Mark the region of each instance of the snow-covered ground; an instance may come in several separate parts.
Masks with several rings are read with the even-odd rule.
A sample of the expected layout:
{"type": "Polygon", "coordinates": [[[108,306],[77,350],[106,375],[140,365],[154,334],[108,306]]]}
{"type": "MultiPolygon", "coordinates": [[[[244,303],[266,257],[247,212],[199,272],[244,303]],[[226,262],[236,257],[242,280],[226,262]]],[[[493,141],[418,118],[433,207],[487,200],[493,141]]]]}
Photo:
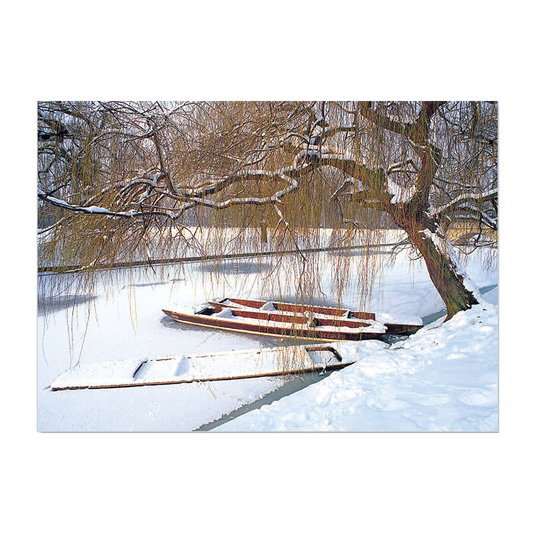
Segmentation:
{"type": "MultiPolygon", "coordinates": [[[[153,357],[190,355],[286,345],[287,340],[233,333],[177,324],[162,314],[161,308],[175,304],[196,305],[214,296],[228,296],[292,298],[298,279],[298,255],[289,261],[275,258],[256,258],[224,263],[223,273],[208,262],[158,267],[158,276],[140,269],[132,275],[117,274],[110,285],[99,285],[95,294],[75,297],[67,292],[53,301],[42,292],[41,303],[46,304],[38,318],[38,428],[42,431],[190,431],[273,391],[286,382],[286,378],[262,378],[232,381],[102,390],[50,391],[49,384],[72,366],[101,361],[117,361],[153,357]],[[273,265],[275,274],[261,277],[273,265]]],[[[375,431],[494,431],[498,430],[498,328],[497,291],[490,292],[484,305],[460,315],[446,324],[434,323],[409,339],[391,347],[376,340],[357,344],[358,362],[297,393],[217,427],[218,431],[306,431],[310,430],[375,431]]],[[[395,316],[427,316],[442,310],[442,303],[429,280],[423,263],[411,261],[403,252],[392,265],[387,254],[380,254],[383,266],[367,309],[395,316]]],[[[479,288],[498,284],[497,260],[489,270],[484,269],[485,252],[469,255],[467,271],[479,288]]],[[[322,294],[315,297],[315,303],[336,304],[333,295],[335,254],[320,253],[322,294]]],[[[353,308],[359,307],[360,295],[355,282],[344,294],[342,305],[353,308]]],[[[354,272],[362,258],[353,253],[354,272]]]]}
{"type": "Polygon", "coordinates": [[[497,288],[487,294],[485,302],[457,315],[445,324],[441,319],[421,330],[409,339],[390,346],[375,340],[358,343],[358,363],[335,373],[323,380],[276,402],[246,414],[215,429],[226,431],[498,431],[498,319],[497,288]]]}

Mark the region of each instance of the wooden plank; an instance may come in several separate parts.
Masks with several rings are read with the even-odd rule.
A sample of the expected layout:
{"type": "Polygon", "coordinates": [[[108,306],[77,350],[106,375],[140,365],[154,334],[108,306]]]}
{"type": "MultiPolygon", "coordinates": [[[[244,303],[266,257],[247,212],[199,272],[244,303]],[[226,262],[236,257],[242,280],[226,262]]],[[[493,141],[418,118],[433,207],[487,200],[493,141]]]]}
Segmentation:
{"type": "Polygon", "coordinates": [[[422,325],[404,324],[384,323],[387,328],[387,333],[399,335],[405,335],[414,333],[423,327],[422,325]]]}
{"type": "Polygon", "coordinates": [[[55,387],[51,387],[51,391],[98,389],[129,388],[136,387],[174,385],[207,382],[223,381],[249,379],[267,377],[273,377],[313,373],[317,372],[339,370],[355,363],[352,362],[329,365],[325,368],[321,367],[305,368],[297,370],[283,370],[232,376],[222,376],[201,378],[183,379],[174,379],[146,382],[128,382],[112,384],[65,385],[59,385],[55,387]]]}

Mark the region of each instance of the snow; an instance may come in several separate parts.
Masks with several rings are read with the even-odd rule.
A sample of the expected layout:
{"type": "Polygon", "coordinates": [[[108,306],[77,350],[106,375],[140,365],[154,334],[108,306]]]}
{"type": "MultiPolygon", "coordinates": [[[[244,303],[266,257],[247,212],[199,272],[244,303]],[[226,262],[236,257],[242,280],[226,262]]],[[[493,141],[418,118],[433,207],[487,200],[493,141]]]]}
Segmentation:
{"type": "Polygon", "coordinates": [[[43,198],[45,198],[53,204],[62,207],[91,214],[106,215],[112,217],[118,216],[121,217],[132,217],[140,213],[134,210],[130,210],[126,212],[120,212],[114,213],[103,207],[94,205],[86,207],[70,204],[63,200],[50,196],[38,188],[38,195],[43,198]]]}
{"type": "MultiPolygon", "coordinates": [[[[333,374],[324,380],[272,404],[246,414],[214,430],[223,431],[498,431],[498,311],[496,305],[485,303],[458,314],[445,324],[437,323],[424,328],[410,338],[389,347],[377,341],[360,342],[357,348],[358,363],[333,374]]],[[[497,292],[493,291],[488,298],[497,300],[497,292]]]]}
{"type": "MultiPolygon", "coordinates": [[[[161,310],[171,295],[171,282],[160,285],[118,288],[116,294],[109,296],[102,294],[95,300],[55,311],[51,314],[38,317],[39,336],[38,387],[38,428],[42,431],[190,431],[270,392],[283,384],[283,378],[265,378],[243,381],[237,386],[232,382],[198,383],[129,389],[63,391],[53,392],[48,387],[57,377],[77,364],[81,369],[92,363],[119,361],[122,366],[128,359],[135,360],[167,356],[201,354],[228,349],[243,349],[261,346],[261,342],[244,338],[230,338],[227,333],[199,328],[175,327],[171,319],[166,320],[161,310]],[[133,322],[128,308],[133,297],[137,306],[137,315],[133,322]]],[[[194,294],[185,290],[179,292],[194,305],[194,294]]],[[[143,276],[140,281],[147,281],[143,276]]]]}
{"type": "Polygon", "coordinates": [[[413,197],[416,192],[416,184],[408,187],[404,187],[395,182],[390,176],[387,176],[387,192],[393,196],[391,200],[391,204],[402,203],[408,203],[413,197]]]}
{"type": "Polygon", "coordinates": [[[83,209],[89,213],[96,214],[111,214],[111,213],[108,209],[93,205],[83,209]]]}
{"type": "Polygon", "coordinates": [[[226,319],[238,319],[238,317],[234,316],[233,312],[230,308],[225,308],[220,311],[216,314],[217,318],[226,319]]]}
{"type": "Polygon", "coordinates": [[[411,314],[405,312],[401,314],[394,314],[394,315],[384,312],[376,313],[376,321],[389,324],[400,324],[419,325],[423,325],[423,322],[420,316],[415,315],[411,314]]]}
{"type": "MultiPolygon", "coordinates": [[[[68,292],[52,301],[44,292],[39,295],[48,307],[41,308],[38,318],[38,430],[47,431],[191,431],[273,391],[287,382],[286,378],[258,378],[233,381],[98,390],[50,391],[51,382],[76,365],[81,369],[93,363],[133,362],[164,357],[191,357],[219,352],[269,348],[291,344],[289,340],[242,334],[179,324],[163,314],[161,309],[174,306],[197,310],[201,303],[216,297],[237,297],[291,301],[299,279],[293,269],[300,264],[297,253],[290,259],[257,258],[228,262],[228,268],[216,276],[207,262],[155,267],[159,277],[150,271],[134,270],[131,276],[118,269],[108,286],[98,285],[95,292],[77,297],[68,292]],[[267,266],[274,266],[274,274],[260,278],[267,266]],[[237,263],[247,268],[234,268],[237,263]]],[[[340,352],[356,358],[358,362],[301,391],[218,427],[218,431],[234,431],[241,428],[268,430],[289,430],[412,431],[497,431],[497,303],[484,301],[479,319],[473,310],[437,327],[425,327],[409,340],[390,346],[379,341],[341,344],[340,352]]],[[[421,261],[410,262],[406,251],[400,254],[395,264],[385,261],[366,309],[383,317],[426,317],[444,308],[421,261]]],[[[484,270],[485,248],[470,255],[465,269],[479,287],[497,284],[497,268],[484,270]]],[[[321,284],[323,295],[332,294],[332,301],[317,296],[315,304],[336,305],[332,287],[333,254],[317,254],[323,264],[321,284]]],[[[342,298],[341,308],[360,309],[360,291],[353,281],[342,298]]],[[[353,254],[353,269],[357,268],[361,257],[353,254]]]]}
{"type": "Polygon", "coordinates": [[[117,383],[123,382],[125,375],[131,376],[144,360],[131,360],[127,361],[98,363],[90,363],[83,365],[77,365],[72,369],[58,377],[50,386],[59,388],[66,386],[76,387],[77,386],[89,386],[93,384],[109,385],[117,383]]]}

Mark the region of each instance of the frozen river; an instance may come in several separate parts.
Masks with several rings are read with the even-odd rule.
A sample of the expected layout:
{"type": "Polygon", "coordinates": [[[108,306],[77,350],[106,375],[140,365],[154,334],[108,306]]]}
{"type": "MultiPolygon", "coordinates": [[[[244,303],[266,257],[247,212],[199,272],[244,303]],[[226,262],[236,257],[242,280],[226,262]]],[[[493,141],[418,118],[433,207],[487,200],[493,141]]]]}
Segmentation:
{"type": "MultiPolygon", "coordinates": [[[[235,260],[218,263],[201,262],[155,267],[155,271],[135,268],[131,273],[117,269],[93,290],[88,293],[69,284],[69,275],[64,275],[65,291],[61,295],[49,297],[44,281],[55,274],[41,274],[38,321],[38,430],[43,431],[190,431],[210,423],[273,392],[293,378],[258,378],[245,380],[101,390],[51,391],[48,386],[58,376],[76,364],[153,357],[200,354],[286,345],[300,341],[242,334],[178,324],[160,312],[164,306],[180,303],[195,305],[214,297],[235,296],[293,300],[297,285],[305,279],[305,269],[320,267],[320,286],[312,300],[315,304],[338,305],[334,297],[336,254],[318,252],[306,267],[297,255],[281,260],[272,257],[235,260]]],[[[394,264],[388,264],[389,254],[380,253],[384,261],[380,274],[374,281],[374,291],[367,305],[372,311],[425,316],[442,310],[442,303],[430,283],[424,266],[401,255],[394,264]]],[[[487,272],[482,269],[482,256],[470,255],[469,274],[480,287],[496,283],[497,270],[487,272]]],[[[352,253],[352,284],[347,284],[341,304],[353,308],[359,307],[360,297],[355,275],[360,259],[358,253],[352,253]]],[[[298,378],[292,388],[306,384],[298,378]]]]}

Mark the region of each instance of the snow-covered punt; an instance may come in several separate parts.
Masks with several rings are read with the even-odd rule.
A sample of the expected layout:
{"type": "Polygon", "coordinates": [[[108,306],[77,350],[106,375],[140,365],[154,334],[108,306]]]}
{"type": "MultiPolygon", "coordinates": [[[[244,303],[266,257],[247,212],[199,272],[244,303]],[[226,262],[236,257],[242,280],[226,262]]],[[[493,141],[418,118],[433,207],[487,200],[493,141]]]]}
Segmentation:
{"type": "Polygon", "coordinates": [[[386,333],[405,334],[414,332],[422,326],[421,320],[413,320],[408,324],[395,322],[389,319],[385,322],[376,319],[376,314],[319,306],[234,298],[225,298],[211,301],[205,304],[192,308],[163,309],[164,313],[178,322],[247,333],[331,341],[332,340],[364,340],[376,338],[386,333]]]}
{"type": "Polygon", "coordinates": [[[177,384],[252,378],[290,374],[316,372],[343,368],[354,363],[357,357],[357,348],[348,343],[341,345],[296,346],[236,351],[197,355],[188,357],[182,356],[92,363],[76,366],[58,377],[50,386],[52,391],[86,389],[98,389],[177,384]]]}

